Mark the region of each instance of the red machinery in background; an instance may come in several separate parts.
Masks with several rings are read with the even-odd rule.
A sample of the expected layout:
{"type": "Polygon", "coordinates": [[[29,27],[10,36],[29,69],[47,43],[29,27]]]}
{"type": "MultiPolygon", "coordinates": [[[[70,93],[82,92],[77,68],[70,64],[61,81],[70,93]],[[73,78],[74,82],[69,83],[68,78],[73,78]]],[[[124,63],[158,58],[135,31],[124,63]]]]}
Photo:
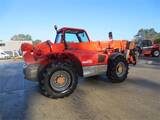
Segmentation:
{"type": "Polygon", "coordinates": [[[139,55],[148,56],[159,57],[160,53],[160,45],[156,43],[151,41],[152,40],[144,40],[140,41],[137,45],[137,50],[139,54],[139,55]]]}

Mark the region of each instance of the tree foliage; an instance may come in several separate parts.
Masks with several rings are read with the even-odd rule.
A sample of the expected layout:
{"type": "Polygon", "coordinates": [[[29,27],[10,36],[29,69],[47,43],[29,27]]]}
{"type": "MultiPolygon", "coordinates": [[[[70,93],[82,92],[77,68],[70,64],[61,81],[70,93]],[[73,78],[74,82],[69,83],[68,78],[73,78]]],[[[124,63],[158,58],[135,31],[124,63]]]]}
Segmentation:
{"type": "Polygon", "coordinates": [[[136,41],[143,40],[150,40],[155,41],[159,43],[160,43],[160,33],[156,32],[154,28],[150,28],[152,29],[140,29],[134,37],[136,41]]]}
{"type": "Polygon", "coordinates": [[[38,39],[34,40],[33,40],[31,35],[27,34],[26,35],[24,34],[17,34],[19,35],[14,35],[11,39],[11,40],[16,41],[33,41],[31,42],[35,45],[41,42],[42,41],[38,39]]]}
{"type": "Polygon", "coordinates": [[[38,39],[33,41],[33,45],[35,45],[43,41],[40,40],[38,39]]]}
{"type": "Polygon", "coordinates": [[[155,43],[156,43],[160,44],[160,37],[156,39],[155,38],[155,43]]]}
{"type": "Polygon", "coordinates": [[[11,39],[11,40],[16,41],[32,41],[32,39],[31,35],[27,34],[28,35],[21,34],[17,34],[19,35],[14,35],[11,39]]]}

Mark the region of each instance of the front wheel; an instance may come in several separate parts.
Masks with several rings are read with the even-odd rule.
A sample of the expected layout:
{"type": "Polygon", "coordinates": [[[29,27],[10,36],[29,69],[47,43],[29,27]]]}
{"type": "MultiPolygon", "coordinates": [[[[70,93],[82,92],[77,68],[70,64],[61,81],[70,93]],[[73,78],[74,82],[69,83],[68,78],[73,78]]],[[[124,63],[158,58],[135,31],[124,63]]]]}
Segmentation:
{"type": "Polygon", "coordinates": [[[153,50],[152,52],[152,56],[155,57],[159,57],[160,53],[160,51],[158,50],[153,50]]]}
{"type": "Polygon", "coordinates": [[[118,83],[122,82],[126,79],[128,74],[128,68],[129,70],[128,65],[128,64],[126,60],[123,56],[119,56],[114,59],[110,59],[109,62],[108,66],[107,75],[109,79],[112,83],[118,83]]]}
{"type": "Polygon", "coordinates": [[[78,82],[78,78],[77,74],[76,74],[71,66],[65,63],[52,63],[52,64],[48,66],[45,70],[43,74],[43,79],[39,80],[40,84],[40,89],[43,95],[44,95],[51,98],[61,98],[65,97],[69,95],[74,91],[76,87],[78,82]]]}

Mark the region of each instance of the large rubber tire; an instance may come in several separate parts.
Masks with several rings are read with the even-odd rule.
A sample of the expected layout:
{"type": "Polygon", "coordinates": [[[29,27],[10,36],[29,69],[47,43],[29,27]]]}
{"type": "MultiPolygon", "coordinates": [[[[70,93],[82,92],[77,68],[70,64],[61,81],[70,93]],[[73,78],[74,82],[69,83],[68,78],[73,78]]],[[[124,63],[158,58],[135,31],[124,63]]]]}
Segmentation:
{"type": "Polygon", "coordinates": [[[128,68],[129,70],[128,65],[128,64],[126,60],[123,56],[119,56],[114,59],[110,59],[109,62],[107,71],[107,75],[109,79],[112,83],[118,83],[122,82],[126,79],[128,74],[128,68]],[[121,65],[123,66],[122,71],[123,71],[122,74],[117,73],[117,69],[120,69],[116,67],[120,67],[118,66],[121,65]]]}
{"type": "Polygon", "coordinates": [[[158,50],[153,50],[152,52],[152,56],[155,57],[159,57],[160,53],[160,51],[158,50]]]}
{"type": "Polygon", "coordinates": [[[48,68],[47,66],[43,71],[41,79],[39,79],[39,82],[41,93],[46,96],[50,98],[62,98],[70,95],[75,89],[78,83],[78,76],[70,65],[65,63],[53,63],[49,65],[48,64],[48,68]],[[67,83],[64,84],[68,86],[67,87],[65,86],[67,88],[65,88],[61,86],[56,87],[58,86],[55,85],[60,83],[51,82],[56,80],[54,79],[57,79],[58,75],[63,75],[65,82],[67,83]],[[66,81],[70,81],[69,82],[68,84],[66,81]]]}

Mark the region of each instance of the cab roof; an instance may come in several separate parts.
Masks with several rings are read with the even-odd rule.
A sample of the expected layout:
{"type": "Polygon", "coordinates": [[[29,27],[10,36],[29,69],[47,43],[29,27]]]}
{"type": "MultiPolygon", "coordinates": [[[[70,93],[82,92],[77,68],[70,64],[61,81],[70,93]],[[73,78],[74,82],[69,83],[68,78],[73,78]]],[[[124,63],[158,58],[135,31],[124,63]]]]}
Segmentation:
{"type": "Polygon", "coordinates": [[[62,27],[64,28],[59,29],[58,32],[70,30],[73,31],[86,31],[84,29],[76,28],[66,27],[62,27]]]}

